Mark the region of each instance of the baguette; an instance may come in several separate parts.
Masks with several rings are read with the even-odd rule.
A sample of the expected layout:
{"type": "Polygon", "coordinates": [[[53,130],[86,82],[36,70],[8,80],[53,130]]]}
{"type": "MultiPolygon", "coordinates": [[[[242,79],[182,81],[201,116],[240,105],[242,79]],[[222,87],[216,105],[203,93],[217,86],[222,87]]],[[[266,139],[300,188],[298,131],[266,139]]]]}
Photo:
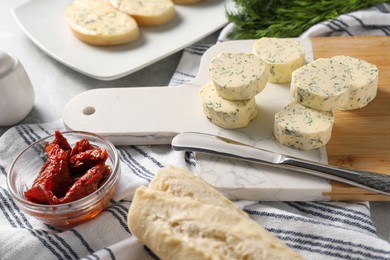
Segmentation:
{"type": "Polygon", "coordinates": [[[136,191],[128,215],[128,224],[130,231],[156,254],[162,259],[303,259],[296,253],[250,218],[246,213],[242,211],[220,193],[201,180],[184,170],[173,167],[169,167],[158,172],[149,187],[141,186],[136,191]]]}
{"type": "Polygon", "coordinates": [[[237,207],[235,206],[233,202],[224,196],[218,191],[212,188],[201,179],[188,173],[185,169],[169,166],[162,169],[157,172],[149,185],[150,189],[172,194],[173,196],[183,198],[187,197],[198,201],[202,203],[229,208],[241,215],[247,216],[247,214],[237,207]]]}

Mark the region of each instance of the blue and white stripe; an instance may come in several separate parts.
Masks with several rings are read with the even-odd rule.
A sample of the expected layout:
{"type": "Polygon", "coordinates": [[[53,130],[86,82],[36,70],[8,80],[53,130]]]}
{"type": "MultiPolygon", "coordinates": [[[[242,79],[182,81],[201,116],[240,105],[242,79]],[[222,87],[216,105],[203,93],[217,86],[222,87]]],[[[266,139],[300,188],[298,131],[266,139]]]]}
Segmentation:
{"type": "Polygon", "coordinates": [[[336,36],[348,36],[371,35],[377,35],[390,36],[390,4],[384,4],[380,4],[368,9],[341,15],[333,20],[325,21],[313,26],[301,35],[301,37],[313,37],[336,36]]]}
{"type": "MultiPolygon", "coordinates": [[[[34,125],[22,125],[12,128],[0,137],[0,259],[7,259],[156,259],[151,252],[133,237],[127,226],[127,213],[135,189],[141,185],[148,185],[156,171],[170,164],[193,169],[196,165],[196,159],[192,153],[184,152],[174,152],[169,146],[117,146],[121,159],[121,174],[119,187],[108,207],[94,219],[67,230],[62,230],[44,224],[20,211],[12,199],[6,187],[7,170],[13,158],[27,145],[64,127],[61,121],[46,124],[34,125]]],[[[321,202],[265,202],[243,201],[238,203],[252,218],[267,230],[282,240],[289,246],[300,253],[307,259],[390,259],[390,247],[389,243],[377,237],[375,228],[369,214],[370,209],[367,203],[321,202]]],[[[381,20],[381,24],[372,24],[361,18],[360,12],[344,15],[333,20],[317,25],[310,33],[314,32],[349,35],[355,35],[357,26],[366,33],[371,30],[386,36],[390,34],[390,9],[388,4],[374,6],[370,11],[389,18],[381,20]]],[[[170,82],[171,86],[184,85],[192,80],[196,75],[201,56],[212,45],[200,42],[185,49],[178,67],[170,82]]],[[[219,40],[223,41],[223,34],[219,40]]]]}

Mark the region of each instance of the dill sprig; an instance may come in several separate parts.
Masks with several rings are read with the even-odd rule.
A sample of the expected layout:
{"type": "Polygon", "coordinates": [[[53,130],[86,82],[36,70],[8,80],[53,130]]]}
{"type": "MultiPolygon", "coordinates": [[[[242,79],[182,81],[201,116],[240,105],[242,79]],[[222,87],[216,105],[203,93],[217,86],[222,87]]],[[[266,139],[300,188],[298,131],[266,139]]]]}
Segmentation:
{"type": "Polygon", "coordinates": [[[340,1],[330,0],[233,0],[236,10],[226,10],[226,14],[229,22],[233,22],[235,25],[233,29],[227,36],[231,39],[257,39],[263,37],[297,37],[312,26],[317,23],[335,18],[339,15],[370,7],[384,2],[384,0],[344,0],[340,1]]]}

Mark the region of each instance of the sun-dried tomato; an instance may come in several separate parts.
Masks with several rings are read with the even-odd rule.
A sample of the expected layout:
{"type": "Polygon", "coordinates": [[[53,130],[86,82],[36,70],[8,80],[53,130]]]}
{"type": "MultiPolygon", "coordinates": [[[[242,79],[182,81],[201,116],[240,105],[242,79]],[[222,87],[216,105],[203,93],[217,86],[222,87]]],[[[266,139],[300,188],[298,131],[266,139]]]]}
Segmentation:
{"type": "Polygon", "coordinates": [[[84,138],[77,142],[76,142],[75,146],[72,148],[71,157],[81,152],[83,152],[87,150],[95,148],[90,144],[90,143],[88,139],[84,138]]]}
{"type": "Polygon", "coordinates": [[[58,199],[54,197],[53,200],[53,204],[57,204],[69,202],[77,200],[86,196],[92,193],[98,189],[102,183],[102,181],[107,179],[111,172],[110,166],[106,165],[96,165],[88,170],[87,172],[72,185],[69,190],[63,198],[58,199]]]}
{"type": "Polygon", "coordinates": [[[58,129],[57,131],[56,129],[55,134],[55,138],[52,142],[53,144],[57,144],[64,150],[71,150],[71,148],[67,140],[58,129]]]}
{"type": "Polygon", "coordinates": [[[55,143],[45,145],[45,150],[48,160],[44,164],[36,179],[34,181],[31,189],[25,192],[25,196],[28,200],[43,204],[48,204],[50,196],[55,196],[60,197],[64,196],[73,182],[73,178],[70,174],[68,165],[70,150],[63,150],[59,145],[55,143]]]}
{"type": "Polygon", "coordinates": [[[45,152],[47,156],[47,160],[44,164],[37,177],[34,181],[32,187],[24,193],[27,200],[42,204],[56,204],[74,201],[90,194],[97,190],[108,178],[111,173],[111,168],[105,164],[108,157],[107,151],[103,148],[96,148],[91,145],[87,139],[82,139],[76,143],[75,147],[72,149],[68,142],[60,131],[55,131],[55,138],[52,142],[45,145],[45,152]]]}
{"type": "Polygon", "coordinates": [[[107,151],[103,148],[94,148],[87,150],[73,155],[69,160],[69,166],[74,173],[77,174],[81,172],[83,173],[84,172],[95,165],[104,164],[108,157],[108,155],[107,151]]]}

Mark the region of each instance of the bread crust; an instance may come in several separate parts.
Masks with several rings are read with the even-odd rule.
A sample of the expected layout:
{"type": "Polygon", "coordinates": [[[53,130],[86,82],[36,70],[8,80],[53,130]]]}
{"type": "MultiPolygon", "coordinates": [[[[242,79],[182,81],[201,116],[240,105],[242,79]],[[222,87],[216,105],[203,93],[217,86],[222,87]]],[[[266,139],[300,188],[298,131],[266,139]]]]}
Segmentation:
{"type": "Polygon", "coordinates": [[[77,38],[86,43],[91,45],[104,46],[110,46],[126,44],[131,42],[135,40],[139,37],[139,32],[138,28],[135,30],[130,31],[127,33],[122,34],[118,35],[95,35],[83,33],[76,29],[70,26],[69,26],[72,32],[77,38]]]}

